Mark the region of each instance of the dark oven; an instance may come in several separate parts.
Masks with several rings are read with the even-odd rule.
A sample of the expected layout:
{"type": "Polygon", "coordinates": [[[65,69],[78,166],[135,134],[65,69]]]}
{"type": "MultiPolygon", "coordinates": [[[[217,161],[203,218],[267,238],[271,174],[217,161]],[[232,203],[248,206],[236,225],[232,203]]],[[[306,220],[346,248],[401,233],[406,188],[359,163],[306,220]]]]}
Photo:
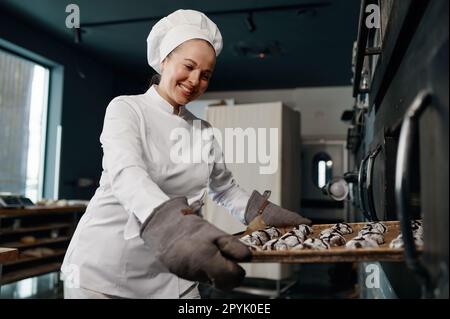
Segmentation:
{"type": "Polygon", "coordinates": [[[354,90],[355,106],[344,114],[342,118],[350,123],[347,145],[353,157],[353,168],[343,177],[350,186],[350,193],[356,215],[367,220],[400,220],[405,243],[405,263],[400,265],[381,264],[388,282],[400,297],[448,298],[449,231],[448,188],[448,38],[448,1],[442,0],[392,1],[362,1],[358,38],[354,50],[354,90]],[[419,254],[414,246],[410,224],[411,219],[422,219],[424,227],[424,244],[423,253],[419,254]],[[381,7],[381,28],[369,29],[364,25],[368,14],[365,9],[370,3],[381,7]]]}

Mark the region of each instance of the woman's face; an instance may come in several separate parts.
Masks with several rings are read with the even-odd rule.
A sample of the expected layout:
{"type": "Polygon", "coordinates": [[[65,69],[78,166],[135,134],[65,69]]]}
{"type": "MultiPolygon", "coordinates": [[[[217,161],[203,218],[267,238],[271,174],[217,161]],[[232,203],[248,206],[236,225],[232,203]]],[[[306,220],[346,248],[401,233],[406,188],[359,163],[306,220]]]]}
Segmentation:
{"type": "Polygon", "coordinates": [[[215,66],[216,58],[215,52],[211,45],[204,40],[194,39],[185,42],[175,49],[169,56],[165,58],[161,64],[161,80],[158,87],[159,93],[172,105],[176,107],[187,104],[189,102],[194,100],[202,95],[206,91],[213,71],[215,66]]]}

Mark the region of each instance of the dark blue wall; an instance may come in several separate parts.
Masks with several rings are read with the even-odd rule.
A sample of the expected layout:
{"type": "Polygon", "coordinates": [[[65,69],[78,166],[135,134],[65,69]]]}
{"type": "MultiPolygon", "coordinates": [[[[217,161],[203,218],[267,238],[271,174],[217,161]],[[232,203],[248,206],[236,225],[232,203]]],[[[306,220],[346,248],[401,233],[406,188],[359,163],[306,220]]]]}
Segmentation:
{"type": "MultiPolygon", "coordinates": [[[[0,11],[0,38],[31,54],[37,60],[47,61],[49,66],[54,66],[55,71],[61,71],[63,82],[62,91],[56,85],[52,93],[56,90],[61,91],[63,95],[51,102],[49,113],[54,112],[53,125],[61,123],[63,129],[62,132],[59,198],[80,199],[89,199],[95,191],[95,187],[85,188],[76,187],[76,180],[80,177],[93,178],[97,184],[101,173],[101,163],[102,151],[100,145],[99,138],[102,128],[105,109],[111,99],[120,94],[134,94],[143,92],[145,85],[142,81],[135,79],[132,74],[127,74],[91,55],[75,44],[67,43],[37,27],[7,13],[0,11]]],[[[53,185],[55,130],[48,131],[47,173],[45,183],[45,197],[53,197],[53,185]]]]}

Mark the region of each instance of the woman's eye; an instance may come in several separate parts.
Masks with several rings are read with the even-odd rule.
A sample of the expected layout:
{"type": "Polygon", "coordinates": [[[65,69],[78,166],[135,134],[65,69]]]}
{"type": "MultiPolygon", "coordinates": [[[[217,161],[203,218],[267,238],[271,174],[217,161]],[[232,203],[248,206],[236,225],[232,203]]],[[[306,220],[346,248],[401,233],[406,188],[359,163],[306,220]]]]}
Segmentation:
{"type": "Polygon", "coordinates": [[[203,75],[202,77],[203,79],[208,81],[210,79],[210,75],[203,75]]]}
{"type": "Polygon", "coordinates": [[[185,66],[188,70],[192,70],[193,68],[193,66],[189,65],[185,65],[185,66]]]}

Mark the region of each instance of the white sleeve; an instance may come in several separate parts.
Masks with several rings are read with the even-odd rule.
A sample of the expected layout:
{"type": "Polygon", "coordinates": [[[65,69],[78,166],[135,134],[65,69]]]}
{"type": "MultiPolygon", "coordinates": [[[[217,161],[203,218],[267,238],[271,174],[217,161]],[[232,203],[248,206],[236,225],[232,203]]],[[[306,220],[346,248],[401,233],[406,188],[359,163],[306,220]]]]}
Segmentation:
{"type": "Polygon", "coordinates": [[[138,222],[143,223],[156,207],[169,199],[169,198],[152,179],[147,171],[147,166],[145,162],[141,134],[141,121],[142,119],[129,103],[120,98],[116,98],[108,105],[105,116],[103,130],[100,137],[100,141],[103,149],[103,166],[109,178],[113,194],[118,200],[127,212],[131,213],[135,216],[130,216],[126,228],[126,237],[130,238],[136,236],[139,231],[138,222]]]}
{"type": "Polygon", "coordinates": [[[225,207],[231,214],[233,216],[243,224],[246,225],[245,216],[245,211],[250,195],[238,185],[231,172],[226,166],[222,151],[217,143],[213,143],[213,150],[215,161],[214,159],[212,170],[209,179],[209,189],[208,193],[212,200],[221,206],[225,207]]]}

